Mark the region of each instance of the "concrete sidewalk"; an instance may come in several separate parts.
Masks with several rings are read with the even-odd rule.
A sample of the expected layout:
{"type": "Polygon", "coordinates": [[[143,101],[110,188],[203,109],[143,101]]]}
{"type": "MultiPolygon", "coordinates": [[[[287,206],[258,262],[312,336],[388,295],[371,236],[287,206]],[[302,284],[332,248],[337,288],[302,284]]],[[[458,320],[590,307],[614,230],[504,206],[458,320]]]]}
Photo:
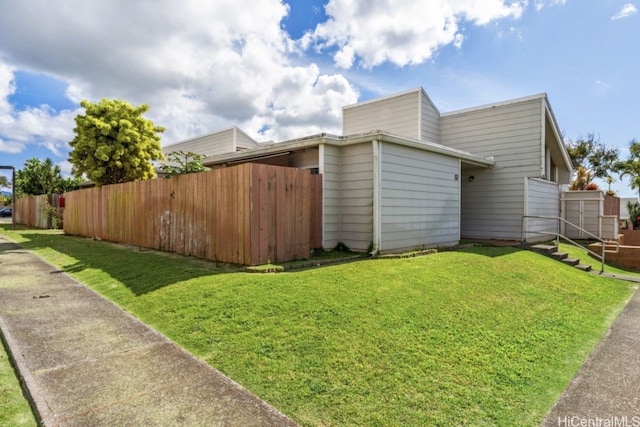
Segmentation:
{"type": "Polygon", "coordinates": [[[634,295],[575,376],[542,423],[546,427],[599,426],[618,426],[623,427],[640,426],[640,291],[636,291],[634,295]]]}
{"type": "Polygon", "coordinates": [[[0,235],[0,329],[43,425],[54,426],[295,426],[294,422],[240,386],[85,286],[0,235]]]}

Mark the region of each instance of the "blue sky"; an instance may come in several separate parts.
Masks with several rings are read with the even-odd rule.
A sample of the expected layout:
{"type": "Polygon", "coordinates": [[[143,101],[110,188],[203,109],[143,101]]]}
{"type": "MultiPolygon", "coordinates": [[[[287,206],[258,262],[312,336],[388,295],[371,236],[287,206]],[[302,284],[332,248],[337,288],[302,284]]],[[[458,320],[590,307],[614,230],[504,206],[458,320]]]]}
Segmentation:
{"type": "MultiPolygon", "coordinates": [[[[593,132],[607,145],[619,147],[624,158],[629,141],[640,138],[639,110],[640,88],[638,75],[640,16],[635,3],[623,0],[430,0],[422,2],[395,0],[295,0],[199,1],[91,2],[75,0],[0,0],[0,164],[21,168],[28,157],[50,158],[68,172],[68,143],[73,137],[74,119],[82,99],[123,98],[135,104],[146,103],[152,107],[146,116],[165,128],[164,144],[237,125],[260,141],[289,139],[321,132],[340,133],[341,106],[423,86],[441,113],[546,92],[565,138],[572,140],[593,132]]],[[[629,197],[635,194],[624,181],[613,184],[620,196],[629,197]]]]}

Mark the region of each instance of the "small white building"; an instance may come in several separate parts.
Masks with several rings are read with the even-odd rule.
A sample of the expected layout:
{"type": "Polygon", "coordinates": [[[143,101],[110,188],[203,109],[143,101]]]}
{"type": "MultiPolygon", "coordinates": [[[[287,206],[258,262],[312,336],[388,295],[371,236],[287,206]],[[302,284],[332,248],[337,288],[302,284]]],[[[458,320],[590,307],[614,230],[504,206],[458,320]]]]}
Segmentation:
{"type": "MultiPolygon", "coordinates": [[[[323,248],[332,248],[340,242],[353,250],[364,251],[394,252],[418,248],[451,246],[463,239],[521,240],[523,215],[560,216],[560,185],[570,183],[571,164],[546,95],[542,94],[459,111],[441,113],[421,87],[395,95],[343,107],[343,136],[320,134],[277,143],[257,143],[249,138],[238,145],[239,128],[228,130],[181,142],[164,148],[166,153],[179,150],[196,152],[206,156],[204,164],[210,167],[221,167],[246,162],[255,162],[307,169],[323,175],[323,248]]],[[[546,227],[544,220],[525,221],[527,231],[546,227]]]]}

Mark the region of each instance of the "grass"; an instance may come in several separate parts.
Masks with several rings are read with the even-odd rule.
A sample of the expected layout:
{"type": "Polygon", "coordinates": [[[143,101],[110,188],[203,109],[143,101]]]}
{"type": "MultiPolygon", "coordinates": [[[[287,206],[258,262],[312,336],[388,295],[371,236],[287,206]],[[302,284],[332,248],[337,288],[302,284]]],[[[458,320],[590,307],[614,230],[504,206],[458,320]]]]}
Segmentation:
{"type": "Polygon", "coordinates": [[[536,254],[511,248],[474,248],[414,258],[366,260],[314,269],[273,274],[254,274],[214,268],[215,264],[64,235],[51,231],[3,228],[0,232],[65,270],[286,413],[304,426],[499,425],[538,425],[633,292],[630,283],[589,275],[536,254]]]}
{"type": "Polygon", "coordinates": [[[24,426],[35,427],[37,424],[30,407],[23,394],[8,356],[3,345],[0,343],[0,425],[5,426],[24,426]]]}
{"type": "MultiPolygon", "coordinates": [[[[565,243],[560,243],[559,247],[559,251],[568,253],[569,257],[580,259],[581,264],[590,264],[593,270],[600,272],[601,267],[601,261],[587,253],[586,250],[577,247],[571,244],[565,243]]],[[[622,269],[612,265],[605,263],[604,272],[617,275],[622,275],[640,277],[640,273],[622,269]]],[[[588,243],[584,242],[580,243],[587,247],[588,247],[588,243]]],[[[608,256],[605,253],[605,262],[608,256]]]]}

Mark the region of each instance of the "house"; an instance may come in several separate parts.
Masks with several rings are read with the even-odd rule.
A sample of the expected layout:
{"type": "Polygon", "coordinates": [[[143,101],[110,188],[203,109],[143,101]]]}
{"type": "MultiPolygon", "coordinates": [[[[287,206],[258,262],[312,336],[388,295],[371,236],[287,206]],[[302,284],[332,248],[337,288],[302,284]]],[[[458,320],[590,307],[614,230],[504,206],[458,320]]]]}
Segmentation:
{"type": "MultiPolygon", "coordinates": [[[[571,174],[571,164],[546,95],[542,94],[459,111],[441,113],[421,87],[398,94],[343,107],[343,135],[320,134],[277,143],[238,144],[238,139],[228,139],[217,133],[165,147],[167,153],[180,150],[205,154],[204,164],[213,168],[253,162],[306,169],[323,175],[322,247],[329,248],[341,243],[356,251],[395,252],[418,248],[453,246],[463,239],[521,240],[523,232],[548,227],[543,219],[523,219],[523,215],[560,216],[560,184],[568,184],[571,174]]],[[[530,241],[547,237],[526,233],[530,241]]]]}
{"type": "Polygon", "coordinates": [[[171,145],[171,149],[167,153],[180,151],[197,153],[209,157],[227,153],[252,149],[257,147],[258,143],[236,126],[227,129],[203,135],[182,141],[178,143],[171,145]]]}

